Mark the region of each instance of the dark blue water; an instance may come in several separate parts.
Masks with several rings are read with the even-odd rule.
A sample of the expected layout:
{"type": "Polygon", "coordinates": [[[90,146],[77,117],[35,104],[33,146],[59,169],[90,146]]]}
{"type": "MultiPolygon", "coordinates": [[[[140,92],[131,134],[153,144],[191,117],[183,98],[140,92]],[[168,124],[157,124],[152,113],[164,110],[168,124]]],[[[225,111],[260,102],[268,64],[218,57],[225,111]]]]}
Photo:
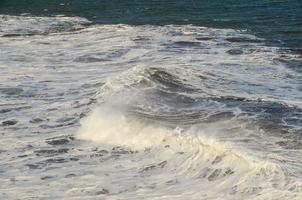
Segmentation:
{"type": "Polygon", "coordinates": [[[230,28],[246,30],[258,36],[266,39],[268,44],[297,49],[299,50],[302,46],[302,0],[254,0],[250,1],[236,0],[167,0],[163,1],[155,0],[123,0],[53,0],[49,1],[41,0],[0,0],[0,14],[8,14],[17,15],[27,13],[40,16],[48,16],[61,14],[69,16],[79,16],[87,18],[95,23],[104,24],[154,24],[158,25],[171,24],[191,24],[210,27],[223,28],[230,28]]]}

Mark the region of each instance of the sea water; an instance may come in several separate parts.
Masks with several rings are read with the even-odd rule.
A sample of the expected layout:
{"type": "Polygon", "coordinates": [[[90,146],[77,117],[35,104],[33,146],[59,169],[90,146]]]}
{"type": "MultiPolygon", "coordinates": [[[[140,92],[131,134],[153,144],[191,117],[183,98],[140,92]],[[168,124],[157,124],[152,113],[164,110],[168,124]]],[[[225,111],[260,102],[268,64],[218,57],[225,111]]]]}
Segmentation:
{"type": "Polygon", "coordinates": [[[0,1],[0,173],[0,199],[223,199],[277,199],[302,200],[302,114],[301,1],[253,1],[244,3],[240,1],[122,1],[41,1],[0,1]]]}

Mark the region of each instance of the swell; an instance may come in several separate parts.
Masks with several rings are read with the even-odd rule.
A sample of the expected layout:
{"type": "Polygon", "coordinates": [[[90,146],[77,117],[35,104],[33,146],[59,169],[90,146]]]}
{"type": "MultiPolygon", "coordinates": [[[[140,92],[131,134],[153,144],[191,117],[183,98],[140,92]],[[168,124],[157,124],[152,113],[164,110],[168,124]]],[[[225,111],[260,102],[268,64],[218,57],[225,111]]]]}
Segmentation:
{"type": "Polygon", "coordinates": [[[269,122],[277,124],[281,128],[299,127],[302,112],[299,101],[297,103],[276,98],[268,98],[259,96],[245,95],[234,93],[221,93],[213,92],[207,88],[194,85],[194,79],[201,79],[201,84],[217,79],[216,75],[212,74],[210,76],[205,73],[198,73],[193,76],[188,77],[184,77],[168,72],[172,69],[156,68],[150,68],[146,68],[138,69],[134,68],[122,73],[117,79],[122,81],[109,80],[100,90],[98,99],[101,95],[106,99],[106,94],[113,95],[120,92],[126,94],[133,93],[136,99],[132,99],[127,103],[130,108],[130,112],[143,117],[156,120],[169,122],[173,124],[186,125],[195,124],[203,122],[207,122],[234,117],[238,114],[252,117],[257,115],[256,120],[269,122]],[[117,84],[121,87],[116,91],[112,91],[113,88],[118,88],[114,85],[117,84]],[[128,78],[122,79],[127,76],[131,78],[131,80],[128,78]]]}

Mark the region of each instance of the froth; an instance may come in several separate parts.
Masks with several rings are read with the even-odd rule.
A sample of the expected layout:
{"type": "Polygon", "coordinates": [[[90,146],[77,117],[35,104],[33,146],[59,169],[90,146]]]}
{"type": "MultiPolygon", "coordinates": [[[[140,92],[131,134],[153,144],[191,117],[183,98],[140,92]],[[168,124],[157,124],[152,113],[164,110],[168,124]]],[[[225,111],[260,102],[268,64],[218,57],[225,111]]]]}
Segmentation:
{"type": "MultiPolygon", "coordinates": [[[[78,134],[78,138],[80,139],[93,141],[105,145],[126,147],[135,150],[144,150],[134,156],[142,162],[138,167],[143,176],[151,173],[154,177],[161,178],[156,180],[159,184],[166,181],[173,185],[174,189],[180,191],[185,187],[187,182],[193,183],[188,190],[193,190],[196,195],[200,189],[202,194],[206,194],[210,197],[217,199],[221,198],[220,194],[229,194],[223,199],[233,199],[238,195],[244,198],[264,199],[270,198],[272,193],[277,193],[282,197],[290,196],[294,199],[299,196],[300,192],[301,183],[287,176],[282,167],[272,162],[262,160],[249,154],[244,149],[236,148],[233,143],[223,142],[214,136],[215,128],[204,130],[196,128],[190,128],[186,130],[179,128],[172,129],[149,122],[138,118],[127,113],[127,107],[110,104],[104,104],[98,107],[86,118],[82,122],[82,126],[78,134]],[[154,164],[148,164],[148,157],[152,158],[153,162],[159,162],[154,164]],[[150,149],[148,154],[145,153],[146,149],[150,149]],[[213,192],[203,192],[211,189],[213,192]],[[177,182],[170,181],[174,178],[177,182]]],[[[155,195],[161,196],[161,192],[167,194],[166,189],[156,191],[155,195]]]]}
{"type": "Polygon", "coordinates": [[[150,147],[155,146],[161,143],[165,137],[167,130],[163,128],[156,126],[144,121],[128,116],[121,111],[116,110],[113,106],[105,105],[94,110],[91,115],[86,118],[82,121],[78,136],[79,139],[89,140],[97,142],[104,144],[126,146],[135,149],[142,149],[150,147]]]}

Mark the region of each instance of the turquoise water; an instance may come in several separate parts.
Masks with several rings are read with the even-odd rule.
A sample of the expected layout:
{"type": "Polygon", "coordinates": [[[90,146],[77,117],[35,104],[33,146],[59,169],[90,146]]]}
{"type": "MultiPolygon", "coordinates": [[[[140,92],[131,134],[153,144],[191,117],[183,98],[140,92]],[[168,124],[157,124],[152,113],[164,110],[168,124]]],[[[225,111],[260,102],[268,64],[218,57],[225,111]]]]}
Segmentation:
{"type": "Polygon", "coordinates": [[[234,0],[227,0],[223,1],[217,0],[167,0],[163,1],[155,0],[135,0],[131,1],[109,0],[54,0],[50,1],[38,0],[2,0],[0,3],[0,13],[5,14],[16,14],[29,13],[33,15],[54,15],[61,14],[69,16],[82,16],[96,23],[103,24],[154,24],[158,25],[171,24],[191,24],[210,27],[239,29],[246,30],[260,37],[267,39],[267,43],[292,48],[302,48],[302,0],[254,0],[250,1],[234,0]]]}

